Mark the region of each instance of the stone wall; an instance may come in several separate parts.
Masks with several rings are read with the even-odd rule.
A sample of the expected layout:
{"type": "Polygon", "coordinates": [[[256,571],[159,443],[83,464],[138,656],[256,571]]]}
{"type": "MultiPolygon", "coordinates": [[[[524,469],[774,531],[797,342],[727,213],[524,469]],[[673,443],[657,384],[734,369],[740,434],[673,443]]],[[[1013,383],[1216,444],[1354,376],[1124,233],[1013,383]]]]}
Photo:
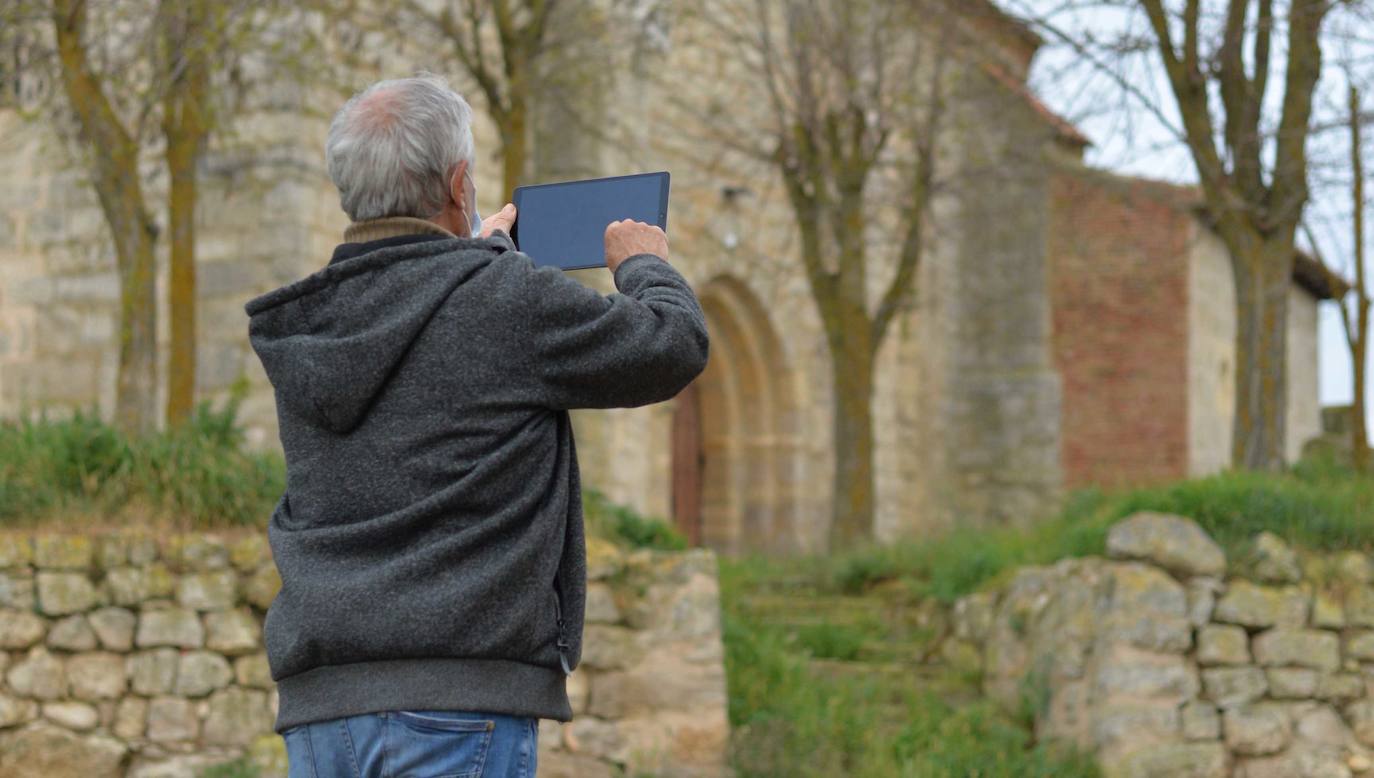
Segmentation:
{"type": "Polygon", "coordinates": [[[1107,778],[1324,778],[1374,774],[1374,571],[1366,554],[1299,555],[1272,534],[1260,534],[1246,558],[1228,561],[1221,548],[1194,523],[1181,517],[1142,513],[1115,525],[1107,539],[1108,558],[1069,559],[1051,566],[1022,569],[1005,586],[964,598],[954,608],[954,641],[947,646],[946,656],[978,655],[984,674],[984,691],[1008,708],[1033,713],[1037,737],[1063,738],[1099,756],[1107,778]]]}
{"type": "MultiPolygon", "coordinates": [[[[154,535],[140,529],[74,535],[43,531],[0,533],[0,776],[192,778],[206,767],[247,756],[268,776],[285,775],[283,741],[272,730],[278,700],[261,639],[262,619],[281,584],[263,532],[154,535]]],[[[540,722],[540,775],[553,778],[615,775],[724,776],[728,730],[715,558],[711,551],[623,553],[607,542],[590,539],[588,608],[583,661],[568,681],[576,715],[572,723],[540,722]]]]}

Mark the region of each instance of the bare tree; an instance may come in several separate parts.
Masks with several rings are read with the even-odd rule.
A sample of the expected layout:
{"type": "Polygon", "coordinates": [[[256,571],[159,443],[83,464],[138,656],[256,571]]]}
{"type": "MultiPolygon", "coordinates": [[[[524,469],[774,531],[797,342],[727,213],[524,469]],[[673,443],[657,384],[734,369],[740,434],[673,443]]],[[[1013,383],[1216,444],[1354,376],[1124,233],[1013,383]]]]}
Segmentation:
{"type": "Polygon", "coordinates": [[[169,176],[167,207],[170,237],[169,252],[169,290],[170,342],[166,421],[175,425],[188,417],[193,407],[195,390],[197,329],[196,322],[195,215],[198,193],[197,167],[204,154],[212,125],[210,62],[218,31],[209,0],[161,0],[159,8],[163,63],[167,84],[162,97],[162,131],[165,143],[164,158],[169,176]]]}
{"type": "Polygon", "coordinates": [[[195,276],[195,219],[198,197],[198,170],[212,133],[226,131],[231,116],[247,85],[238,81],[237,64],[246,53],[272,59],[277,68],[299,78],[307,72],[296,55],[272,50],[264,33],[283,18],[288,5],[269,2],[190,0],[131,0],[94,4],[84,0],[19,0],[0,11],[0,40],[23,49],[25,67],[52,73],[62,89],[33,114],[63,128],[73,125],[75,146],[95,190],[114,243],[120,284],[115,422],[127,431],[144,434],[157,426],[157,323],[155,246],[160,233],[145,186],[148,152],[160,148],[168,179],[170,353],[166,412],[167,423],[178,424],[190,414],[195,396],[197,298],[195,276]]]}
{"type": "MultiPolygon", "coordinates": [[[[835,456],[830,546],[838,549],[871,536],[875,511],[873,404],[876,358],[893,321],[911,295],[926,246],[929,213],[935,187],[937,142],[944,113],[945,39],[950,25],[932,24],[929,3],[891,3],[878,0],[715,0],[702,4],[697,21],[704,29],[703,69],[715,67],[727,59],[748,70],[756,88],[723,106],[717,93],[698,100],[690,93],[674,96],[693,126],[683,129],[716,150],[738,155],[764,166],[781,180],[794,216],[807,283],[824,327],[833,384],[833,440],[835,456]],[[894,240],[873,241],[880,191],[896,204],[894,240]],[[869,277],[885,275],[891,267],[891,278],[872,304],[869,277]]],[[[731,75],[702,72],[692,78],[721,79],[731,75]]]]}
{"type": "Polygon", "coordinates": [[[115,416],[116,424],[127,431],[146,434],[156,426],[156,346],[155,255],[156,228],[147,208],[139,169],[140,137],[126,124],[107,95],[107,84],[90,59],[89,9],[85,0],[52,0],[50,16],[58,58],[60,76],[67,103],[78,122],[92,180],[115,245],[120,282],[119,350],[115,416]]]}
{"type": "Polygon", "coordinates": [[[411,15],[442,35],[459,63],[480,90],[490,116],[498,128],[503,171],[503,191],[507,196],[524,181],[530,156],[531,124],[531,100],[536,88],[538,61],[549,47],[550,21],[561,0],[463,0],[446,4],[437,12],[432,12],[416,0],[407,0],[406,5],[411,15]]]}
{"type": "Polygon", "coordinates": [[[1059,4],[1029,0],[1011,0],[1017,10],[1032,18],[1041,30],[1072,48],[1081,61],[1114,80],[1127,100],[1140,104],[1187,148],[1198,176],[1208,217],[1230,254],[1236,297],[1237,333],[1232,461],[1237,466],[1272,471],[1283,466],[1287,399],[1287,320],[1297,232],[1310,197],[1309,137],[1313,130],[1314,95],[1323,72],[1323,27],[1337,2],[1330,0],[1216,0],[1186,0],[1170,5],[1161,0],[1059,4]],[[1067,14],[1080,21],[1091,13],[1119,12],[1132,20],[1116,33],[1093,31],[1091,22],[1074,29],[1059,21],[1067,14]],[[1171,106],[1156,98],[1149,76],[1128,64],[1139,54],[1151,54],[1163,71],[1171,106]],[[1170,108],[1177,108],[1178,123],[1173,122],[1170,108]],[[1133,23],[1143,15],[1144,29],[1133,23]]]}

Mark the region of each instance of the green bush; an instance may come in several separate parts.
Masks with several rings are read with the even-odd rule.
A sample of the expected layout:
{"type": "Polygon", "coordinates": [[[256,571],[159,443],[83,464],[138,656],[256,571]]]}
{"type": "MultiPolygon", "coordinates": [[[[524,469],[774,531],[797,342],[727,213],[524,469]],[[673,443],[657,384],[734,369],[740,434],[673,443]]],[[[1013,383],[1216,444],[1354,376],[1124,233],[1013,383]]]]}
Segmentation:
{"type": "Polygon", "coordinates": [[[198,527],[265,523],[285,485],[284,464],[278,454],[247,452],[242,445],[242,430],[236,421],[241,389],[218,408],[204,401],[181,426],[134,439],[101,421],[94,410],[77,411],[65,418],[52,418],[44,411],[38,418],[0,422],[0,521],[38,521],[59,514],[113,514],[127,508],[145,508],[198,527]]]}
{"type": "Polygon", "coordinates": [[[588,532],[629,546],[670,550],[682,550],[688,547],[687,540],[671,525],[660,519],[642,516],[630,508],[613,503],[603,494],[594,488],[583,486],[584,521],[588,532]]]}

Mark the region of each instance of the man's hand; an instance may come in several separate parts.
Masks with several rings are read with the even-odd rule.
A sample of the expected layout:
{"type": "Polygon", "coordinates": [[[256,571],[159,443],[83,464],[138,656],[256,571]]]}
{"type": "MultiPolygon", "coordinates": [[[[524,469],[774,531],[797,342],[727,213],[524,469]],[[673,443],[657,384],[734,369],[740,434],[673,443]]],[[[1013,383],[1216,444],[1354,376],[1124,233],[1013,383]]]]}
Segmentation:
{"type": "Polygon", "coordinates": [[[478,237],[487,238],[496,230],[500,230],[509,235],[516,217],[516,207],[512,204],[508,203],[498,212],[484,219],[478,237]]]}
{"type": "Polygon", "coordinates": [[[660,227],[627,219],[610,223],[604,234],[606,263],[612,275],[624,260],[638,254],[652,254],[666,261],[668,257],[668,245],[666,235],[660,227]]]}

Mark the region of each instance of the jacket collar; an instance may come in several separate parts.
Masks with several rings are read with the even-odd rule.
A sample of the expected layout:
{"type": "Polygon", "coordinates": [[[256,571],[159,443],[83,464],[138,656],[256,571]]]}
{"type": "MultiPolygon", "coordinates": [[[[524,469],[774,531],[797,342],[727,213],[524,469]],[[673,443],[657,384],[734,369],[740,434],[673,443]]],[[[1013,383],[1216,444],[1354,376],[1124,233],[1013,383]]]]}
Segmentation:
{"type": "Polygon", "coordinates": [[[344,231],[344,243],[337,246],[328,264],[334,264],[378,249],[420,242],[458,238],[454,234],[427,220],[409,217],[386,217],[377,219],[351,223],[344,231]]]}

